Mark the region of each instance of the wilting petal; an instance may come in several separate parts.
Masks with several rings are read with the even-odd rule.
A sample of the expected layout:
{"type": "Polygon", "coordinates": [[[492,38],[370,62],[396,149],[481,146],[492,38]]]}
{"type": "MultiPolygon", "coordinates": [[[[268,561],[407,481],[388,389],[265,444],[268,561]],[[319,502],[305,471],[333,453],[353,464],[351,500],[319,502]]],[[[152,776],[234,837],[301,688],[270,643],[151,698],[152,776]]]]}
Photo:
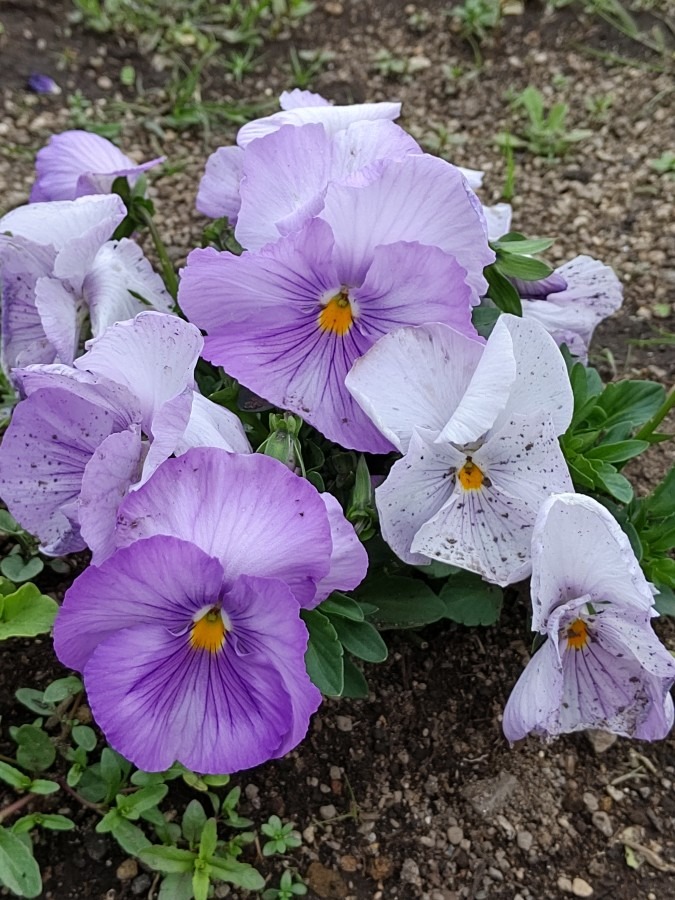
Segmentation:
{"type": "Polygon", "coordinates": [[[353,527],[347,520],[339,503],[332,494],[326,492],[319,494],[326,507],[331,532],[332,548],[329,573],[317,585],[317,601],[323,600],[336,590],[351,590],[358,586],[366,575],[368,564],[368,556],[353,527]]]}
{"type": "Polygon", "coordinates": [[[398,160],[381,160],[364,170],[361,177],[352,184],[333,184],[328,187],[321,217],[330,224],[334,234],[340,238],[338,264],[353,271],[360,280],[364,277],[376,246],[406,241],[438,247],[453,256],[467,273],[466,282],[474,292],[474,303],[486,291],[483,268],[494,260],[494,253],[489,247],[480,217],[469,196],[469,189],[460,171],[442,160],[426,155],[410,154],[398,160]]]}
{"type": "Polygon", "coordinates": [[[38,152],[36,159],[36,170],[37,178],[30,195],[30,203],[59,200],[73,200],[86,194],[109,193],[116,176],[127,176],[132,186],[142,172],[162,162],[164,157],[139,165],[124,154],[108,140],[91,132],[72,130],[51,137],[47,145],[38,152]]]}
{"type": "Polygon", "coordinates": [[[331,549],[331,534],[325,506],[316,490],[274,459],[258,454],[230,454],[214,448],[196,448],[175,459],[167,460],[141,488],[126,497],[120,508],[116,536],[119,547],[156,533],[172,535],[194,542],[210,555],[221,560],[229,580],[245,573],[280,579],[287,583],[302,606],[315,606],[316,584],[328,574],[331,549]]]}
{"type": "Polygon", "coordinates": [[[237,453],[251,453],[251,448],[241,421],[236,415],[229,410],[210,401],[198,392],[193,392],[190,417],[186,427],[174,450],[177,456],[194,447],[214,447],[237,453]]]}
{"type": "Polygon", "coordinates": [[[383,119],[394,120],[400,115],[401,104],[388,102],[355,104],[344,106],[313,103],[304,107],[294,106],[272,115],[249,122],[240,129],[237,136],[237,144],[241,147],[246,147],[254,140],[279,129],[284,125],[299,126],[310,123],[322,124],[330,134],[346,128],[352,123],[365,120],[374,121],[383,119]]]}
{"type": "Polygon", "coordinates": [[[441,446],[432,443],[434,432],[422,433],[421,429],[413,429],[406,455],[395,463],[384,483],[376,489],[375,494],[382,536],[399,558],[412,565],[424,565],[430,562],[429,556],[410,551],[415,537],[423,525],[433,519],[451,498],[454,486],[453,472],[464,463],[465,456],[449,444],[441,446]]]}
{"type": "Polygon", "coordinates": [[[209,157],[198,190],[196,205],[198,211],[211,218],[227,217],[232,225],[236,222],[240,204],[239,189],[245,152],[239,147],[220,147],[209,157]]]}
{"type": "Polygon", "coordinates": [[[44,277],[37,280],[35,288],[35,303],[46,337],[57,352],[58,358],[63,364],[71,364],[78,353],[80,335],[85,313],[83,303],[74,296],[59,279],[44,277]]]}
{"type": "Polygon", "coordinates": [[[465,490],[457,480],[452,498],[434,517],[420,528],[412,544],[413,552],[476,572],[489,581],[503,586],[524,579],[531,570],[531,535],[539,507],[550,494],[570,489],[571,481],[549,414],[543,412],[537,417],[515,417],[498,432],[491,434],[485,444],[471,454],[472,461],[481,470],[484,480],[480,487],[465,490]]]}
{"type": "Polygon", "coordinates": [[[141,475],[143,451],[140,429],[136,428],[112,434],[97,447],[84,470],[78,505],[78,516],[81,535],[87,546],[98,548],[92,557],[92,564],[96,565],[116,550],[114,534],[118,507],[132,485],[138,482],[141,475]]]}
{"type": "Polygon", "coordinates": [[[649,616],[653,608],[653,596],[627,537],[611,514],[598,502],[587,496],[573,493],[561,493],[544,501],[539,512],[532,539],[533,570],[532,577],[533,616],[532,629],[543,632],[545,622],[555,607],[575,597],[587,594],[595,600],[609,600],[629,610],[638,610],[649,616]]]}
{"type": "Polygon", "coordinates": [[[522,739],[531,732],[543,735],[552,733],[558,717],[563,687],[563,675],[557,653],[556,642],[548,640],[534,655],[519,678],[508,699],[503,715],[503,730],[507,739],[512,742],[522,739]]]}
{"type": "Polygon", "coordinates": [[[484,349],[482,339],[469,337],[441,324],[432,324],[397,329],[379,339],[365,355],[356,361],[346,378],[346,386],[375,424],[400,452],[406,453],[415,426],[438,434],[458,406],[484,349]]]}
{"type": "Polygon", "coordinates": [[[97,254],[90,269],[85,278],[83,287],[90,314],[92,337],[98,337],[112,324],[132,318],[150,306],[161,312],[171,313],[173,302],[160,276],[156,273],[138,245],[133,241],[125,238],[119,241],[111,241],[104,244],[97,254]]]}

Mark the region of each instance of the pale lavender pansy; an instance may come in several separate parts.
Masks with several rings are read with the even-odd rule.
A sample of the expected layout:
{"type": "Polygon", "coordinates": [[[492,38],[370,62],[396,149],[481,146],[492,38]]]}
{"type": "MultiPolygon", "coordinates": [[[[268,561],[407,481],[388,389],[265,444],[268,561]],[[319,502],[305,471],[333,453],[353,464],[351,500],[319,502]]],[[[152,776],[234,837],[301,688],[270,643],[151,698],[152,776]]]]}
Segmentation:
{"type": "Polygon", "coordinates": [[[122,176],[133,186],[142,173],[160,164],[166,158],[160,157],[139,165],[124,154],[111,141],[93,133],[80,130],[71,130],[52,136],[46,146],[39,151],[36,158],[36,180],[30,194],[30,203],[60,200],[72,200],[87,195],[110,194],[115,178],[122,176]]]}
{"type": "Polygon", "coordinates": [[[307,481],[294,474],[279,461],[261,454],[246,455],[205,448],[193,448],[180,457],[165,461],[144,485],[126,496],[119,508],[114,536],[115,547],[121,547],[156,534],[169,535],[192,542],[224,565],[227,577],[251,574],[280,579],[289,585],[300,606],[312,608],[334,590],[351,590],[361,582],[367,571],[367,554],[335,498],[328,494],[321,494],[307,481]],[[173,502],[165,502],[170,493],[173,502]]]}
{"type": "Polygon", "coordinates": [[[193,373],[203,342],[197,329],[174,316],[148,312],[109,328],[72,367],[57,365],[31,366],[13,373],[24,399],[18,405],[0,447],[0,494],[22,526],[40,538],[45,553],[58,555],[90,546],[100,557],[110,545],[117,507],[127,492],[148,478],[165,458],[206,441],[209,445],[244,453],[251,450],[238,417],[195,393],[193,373]]]}
{"type": "Polygon", "coordinates": [[[557,346],[541,326],[507,314],[499,319],[486,345],[439,323],[401,329],[381,338],[367,354],[358,360],[345,380],[348,389],[381,432],[403,455],[375,494],[383,538],[403,561],[421,566],[436,560],[477,572],[490,582],[505,585],[526,577],[530,570],[530,537],[539,506],[550,494],[571,489],[571,481],[557,438],[569,426],[574,402],[564,362],[557,346]]]}
{"type": "Polygon", "coordinates": [[[207,332],[204,355],[212,362],[225,365],[230,374],[269,401],[298,414],[332,440],[346,447],[373,452],[387,452],[391,447],[345,390],[344,379],[352,364],[383,334],[403,325],[441,321],[474,336],[470,313],[484,283],[483,268],[493,260],[479,215],[459,170],[438,159],[412,154],[399,160],[380,160],[359,176],[359,184],[329,184],[321,212],[303,227],[256,252],[237,257],[210,249],[193,251],[181,275],[179,301],[188,318],[207,332]]]}
{"type": "Polygon", "coordinates": [[[645,740],[663,739],[673,725],[673,703],[669,691],[675,680],[675,660],[655,635],[650,623],[654,615],[652,591],[642,572],[628,539],[610,513],[594,499],[580,494],[566,493],[549,498],[541,507],[532,536],[532,572],[533,630],[548,638],[531,659],[510,696],[504,712],[503,731],[511,742],[531,733],[546,737],[592,728],[645,740]]]}
{"type": "Polygon", "coordinates": [[[513,281],[522,298],[522,311],[525,318],[534,319],[544,326],[559,345],[565,343],[573,354],[586,362],[588,350],[595,329],[602,321],[620,308],[623,301],[623,288],[612,268],[591,257],[583,255],[577,257],[554,270],[553,274],[540,282],[513,281]]]}
{"type": "MultiPolygon", "coordinates": [[[[113,747],[145,771],[162,771],[177,761],[200,773],[229,774],[284,755],[301,741],[322,697],[309,679],[304,662],[308,636],[293,589],[282,579],[259,574],[278,533],[267,534],[264,524],[256,531],[261,540],[249,571],[238,572],[191,542],[168,536],[156,536],[131,544],[97,567],[88,568],[68,590],[54,627],[55,652],[63,663],[82,672],[93,715],[113,747]]],[[[315,522],[295,516],[291,539],[302,532],[312,536],[315,522]]],[[[304,507],[304,498],[285,491],[282,502],[297,512],[304,507]]],[[[262,521],[274,524],[268,501],[255,510],[262,521]]],[[[228,508],[227,493],[221,499],[221,508],[228,508]]],[[[266,501],[273,497],[272,486],[265,493],[266,501]]],[[[287,488],[304,484],[298,479],[287,488]]],[[[245,495],[247,483],[238,485],[245,495]]]]}

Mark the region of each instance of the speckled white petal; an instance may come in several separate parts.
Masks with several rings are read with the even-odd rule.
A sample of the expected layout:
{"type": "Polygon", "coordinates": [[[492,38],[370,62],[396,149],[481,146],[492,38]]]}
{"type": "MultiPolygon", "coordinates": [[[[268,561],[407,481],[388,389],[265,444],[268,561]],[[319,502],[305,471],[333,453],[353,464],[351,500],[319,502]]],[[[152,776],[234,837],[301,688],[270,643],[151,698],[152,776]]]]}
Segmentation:
{"type": "Polygon", "coordinates": [[[555,642],[548,640],[534,655],[519,678],[508,699],[503,716],[503,730],[507,739],[512,742],[522,739],[531,731],[544,736],[548,734],[557,718],[562,690],[562,670],[557,657],[555,642]]]}
{"type": "Polygon", "coordinates": [[[457,467],[463,464],[465,456],[450,445],[440,447],[432,443],[433,433],[424,433],[416,429],[411,436],[409,448],[405,456],[394,464],[386,480],[375,492],[382,536],[399,558],[412,565],[424,565],[437,558],[435,554],[422,554],[411,551],[414,539],[420,528],[437,514],[451,498],[455,482],[454,474],[457,467]]]}
{"type": "Polygon", "coordinates": [[[567,492],[561,492],[543,503],[538,515],[533,535],[533,570],[532,574],[533,630],[543,631],[551,611],[562,602],[587,594],[598,600],[607,600],[629,609],[642,611],[646,616],[653,614],[653,595],[625,534],[610,513],[600,504],[588,496],[567,492]]]}
{"type": "Polygon", "coordinates": [[[470,338],[443,324],[435,324],[401,328],[381,337],[366,354],[355,362],[345,381],[347,388],[374,423],[401,453],[406,453],[415,426],[437,434],[453,413],[461,399],[484,349],[482,341],[470,338]]]}
{"type": "Polygon", "coordinates": [[[97,338],[112,324],[132,318],[150,307],[165,313],[172,312],[173,302],[161,278],[154,270],[141,249],[134,241],[125,238],[119,241],[106,242],[98,252],[84,281],[84,296],[89,307],[92,335],[97,338]]]}

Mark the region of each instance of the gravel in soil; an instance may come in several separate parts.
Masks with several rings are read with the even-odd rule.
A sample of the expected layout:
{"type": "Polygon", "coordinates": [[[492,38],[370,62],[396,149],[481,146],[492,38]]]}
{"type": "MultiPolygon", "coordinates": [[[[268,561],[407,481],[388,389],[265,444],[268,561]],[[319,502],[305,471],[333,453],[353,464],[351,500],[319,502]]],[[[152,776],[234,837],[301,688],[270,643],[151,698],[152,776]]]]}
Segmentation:
{"type": "MultiPolygon", "coordinates": [[[[390,637],[391,659],[369,671],[369,701],[327,701],[313,721],[308,739],[289,757],[233,779],[243,787],[242,811],[261,823],[273,812],[295,822],[305,841],[293,858],[315,897],[396,900],[544,900],[576,896],[628,900],[667,900],[675,896],[675,737],[654,745],[619,740],[605,748],[598,736],[572,735],[546,745],[531,739],[509,749],[501,733],[500,716],[506,699],[529,655],[526,599],[514,593],[498,628],[467,631],[449,624],[390,637]],[[638,869],[628,866],[625,845],[631,846],[638,869]]],[[[451,31],[441,3],[387,4],[380,0],[324,2],[288,35],[265,51],[264,69],[237,83],[210,68],[203,89],[204,98],[271,102],[289,83],[288,46],[331,51],[335,55],[311,86],[339,102],[400,98],[405,103],[403,123],[424,145],[457,163],[486,170],[484,201],[498,202],[507,170],[493,137],[517,125],[504,94],[534,84],[552,101],[568,102],[570,127],[591,127],[592,135],[555,163],[527,154],[517,154],[513,225],[528,234],[557,236],[550,258],[558,263],[584,251],[614,266],[626,286],[624,310],[599,330],[592,358],[606,377],[632,375],[666,382],[675,369],[668,344],[633,344],[673,329],[675,270],[672,258],[674,179],[658,175],[648,163],[675,145],[672,81],[668,74],[622,65],[608,67],[582,50],[589,47],[633,57],[642,65],[656,62],[602,23],[564,9],[550,16],[536,5],[507,20],[484,52],[484,66],[476,72],[470,51],[451,31]],[[395,79],[384,76],[374,62],[382,50],[407,61],[410,75],[395,79]],[[413,13],[428,13],[423,30],[407,24],[413,13]],[[588,110],[600,98],[611,98],[606,115],[588,110]]],[[[32,179],[32,156],[52,132],[74,126],[67,98],[77,89],[92,102],[84,114],[121,125],[120,144],[139,159],[165,152],[172,166],[152,182],[159,224],[177,264],[199,240],[203,221],[192,206],[206,154],[233,139],[234,132],[158,132],[143,126],[153,116],[130,105],[133,95],[117,86],[120,66],[132,62],[143,80],[146,105],[158,110],[167,104],[160,61],[142,56],[133,45],[63,25],[69,4],[21,1],[0,6],[3,120],[0,124],[0,205],[2,212],[25,201],[32,179]],[[64,90],[60,97],[37,97],[24,92],[25,77],[36,69],[53,75],[64,90]]],[[[45,877],[44,897],[56,900],[113,900],[148,895],[152,876],[133,865],[106,835],[95,835],[90,811],[72,809],[79,823],[76,833],[39,835],[37,849],[45,877]]],[[[43,686],[59,674],[47,640],[6,644],[0,666],[0,695],[4,723],[27,719],[12,699],[18,685],[43,686]]],[[[632,473],[644,491],[673,463],[668,447],[659,446],[632,473]]],[[[658,622],[664,641],[675,650],[675,627],[658,622]]],[[[217,896],[239,896],[222,885],[217,896]]]]}

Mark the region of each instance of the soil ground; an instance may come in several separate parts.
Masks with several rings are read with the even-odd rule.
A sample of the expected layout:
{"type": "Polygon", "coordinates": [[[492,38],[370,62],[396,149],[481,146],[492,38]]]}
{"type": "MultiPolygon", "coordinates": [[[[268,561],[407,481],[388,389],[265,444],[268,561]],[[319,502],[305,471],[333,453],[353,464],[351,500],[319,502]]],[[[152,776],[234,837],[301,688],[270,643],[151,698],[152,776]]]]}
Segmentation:
{"type": "MultiPolygon", "coordinates": [[[[531,739],[509,749],[502,735],[499,716],[529,653],[526,596],[512,592],[498,627],[468,631],[450,624],[390,637],[389,662],[369,670],[369,701],[327,701],[314,719],[308,739],[285,759],[234,778],[244,789],[242,812],[261,822],[273,812],[295,822],[305,839],[292,858],[310,887],[310,897],[362,900],[545,900],[575,896],[629,900],[675,899],[675,736],[654,745],[619,740],[602,753],[585,734],[569,736],[547,745],[531,739]],[[625,842],[644,848],[635,850],[629,867],[625,842]]],[[[637,344],[673,330],[675,267],[672,259],[674,179],[659,175],[648,163],[674,147],[672,76],[651,68],[661,61],[601,22],[566,7],[550,14],[537,4],[506,20],[483,51],[484,65],[476,70],[471,50],[452,32],[442,2],[405,5],[378,0],[323,1],[311,15],[263,52],[261,68],[238,84],[214,66],[205,72],[203,99],[269,103],[290,84],[288,47],[330,51],[335,54],[310,85],[338,102],[395,99],[404,101],[403,124],[426,146],[458,163],[486,170],[484,201],[499,201],[507,169],[493,136],[517,124],[505,95],[533,83],[550,99],[568,102],[570,127],[590,127],[592,135],[555,163],[525,153],[516,155],[514,226],[530,235],[556,236],[551,258],[558,263],[584,251],[614,266],[627,287],[624,309],[598,331],[592,358],[606,377],[645,377],[668,382],[675,369],[671,343],[637,344]],[[384,75],[375,57],[383,51],[408,62],[409,75],[384,75]],[[634,65],[610,64],[587,51],[617,54],[634,59],[634,65]]],[[[161,60],[141,54],[133,42],[67,25],[68,3],[0,0],[0,68],[4,115],[0,127],[0,212],[25,201],[32,179],[33,154],[53,132],[73,126],[75,114],[122,125],[120,144],[139,159],[165,152],[171,163],[152,183],[159,224],[178,263],[198,241],[204,222],[192,208],[206,153],[233,140],[234,129],[184,132],[152,124],[168,102],[161,60]],[[25,91],[25,78],[35,70],[53,75],[64,90],[60,97],[37,97],[25,91]],[[133,63],[145,91],[141,98],[119,85],[119,70],[133,63]],[[67,101],[77,89],[90,106],[67,101]]],[[[151,896],[152,877],[131,865],[113,841],[94,833],[95,815],[75,807],[76,832],[39,837],[37,849],[45,878],[44,897],[58,900],[117,900],[151,896]]],[[[46,640],[4,644],[0,670],[0,704],[4,727],[30,718],[12,699],[18,686],[43,687],[61,672],[46,640]]],[[[633,474],[646,491],[673,460],[662,445],[633,474]]],[[[663,639],[675,650],[675,627],[658,622],[663,639]]]]}

